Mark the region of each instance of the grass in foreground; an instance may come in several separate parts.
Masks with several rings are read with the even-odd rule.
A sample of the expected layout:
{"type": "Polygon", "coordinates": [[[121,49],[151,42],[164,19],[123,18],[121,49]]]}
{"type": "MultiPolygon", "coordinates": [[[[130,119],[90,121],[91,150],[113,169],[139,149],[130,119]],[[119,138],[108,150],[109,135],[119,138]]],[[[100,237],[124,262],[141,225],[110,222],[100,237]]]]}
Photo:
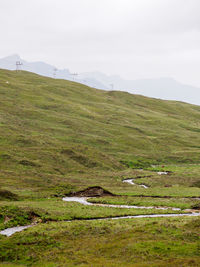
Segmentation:
{"type": "Polygon", "coordinates": [[[27,266],[93,266],[164,266],[199,266],[200,258],[200,237],[198,231],[200,224],[200,218],[158,218],[156,219],[136,219],[132,220],[76,222],[53,222],[39,225],[16,234],[9,238],[1,237],[0,260],[2,261],[23,264],[27,266]]]}

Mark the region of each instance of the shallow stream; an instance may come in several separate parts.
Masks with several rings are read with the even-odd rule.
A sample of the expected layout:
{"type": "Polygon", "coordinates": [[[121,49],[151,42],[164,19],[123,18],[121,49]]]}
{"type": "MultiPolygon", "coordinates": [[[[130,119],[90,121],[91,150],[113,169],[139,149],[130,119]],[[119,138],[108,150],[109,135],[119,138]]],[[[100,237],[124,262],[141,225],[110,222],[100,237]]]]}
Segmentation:
{"type": "Polygon", "coordinates": [[[132,179],[127,179],[123,180],[124,183],[128,183],[132,185],[137,185],[146,189],[149,187],[143,184],[136,184],[134,183],[134,179],[130,178],[132,179]]]}
{"type": "MultiPolygon", "coordinates": [[[[61,200],[68,202],[77,202],[84,205],[97,206],[106,207],[119,208],[123,208],[132,209],[130,208],[137,209],[149,209],[166,210],[170,209],[176,211],[180,211],[181,209],[180,208],[166,207],[145,206],[139,206],[119,205],[107,204],[93,203],[86,201],[90,198],[86,197],[65,197],[61,200]]],[[[118,216],[110,218],[110,217],[104,218],[98,219],[100,218],[89,219],[92,220],[99,220],[118,219],[122,219],[143,218],[149,218],[168,217],[172,217],[193,216],[200,216],[200,212],[190,212],[192,213],[166,214],[153,214],[126,216],[118,216]]],[[[25,226],[20,226],[16,227],[8,228],[4,230],[0,231],[0,234],[5,235],[8,237],[17,232],[19,232],[30,227],[32,227],[35,225],[29,225],[25,226]]],[[[135,179],[124,179],[123,182],[135,185],[134,181],[133,180],[135,179]]],[[[145,185],[138,185],[145,188],[149,188],[145,185]]]]}

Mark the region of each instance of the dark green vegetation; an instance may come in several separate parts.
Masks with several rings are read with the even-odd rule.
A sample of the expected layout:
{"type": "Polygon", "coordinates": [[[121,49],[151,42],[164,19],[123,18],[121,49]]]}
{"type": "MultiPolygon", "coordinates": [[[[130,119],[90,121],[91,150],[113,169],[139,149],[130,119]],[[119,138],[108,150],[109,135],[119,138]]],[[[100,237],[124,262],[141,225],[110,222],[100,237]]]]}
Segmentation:
{"type": "Polygon", "coordinates": [[[180,102],[166,101],[120,92],[109,92],[98,90],[73,82],[52,79],[25,72],[15,72],[0,70],[0,230],[9,227],[34,223],[38,225],[9,237],[0,236],[0,261],[10,262],[27,266],[168,266],[199,266],[199,218],[169,218],[102,221],[60,222],[66,220],[100,218],[129,215],[164,213],[176,213],[172,210],[138,209],[124,209],[81,205],[77,203],[64,202],[60,199],[66,195],[93,186],[100,186],[113,193],[115,196],[89,200],[94,202],[148,206],[179,207],[183,209],[199,209],[200,180],[200,107],[180,102]],[[137,185],[123,184],[122,179],[133,178],[137,185]],[[159,175],[157,171],[169,171],[169,175],[159,175]],[[141,188],[139,184],[148,185],[148,189],[141,188]]]}

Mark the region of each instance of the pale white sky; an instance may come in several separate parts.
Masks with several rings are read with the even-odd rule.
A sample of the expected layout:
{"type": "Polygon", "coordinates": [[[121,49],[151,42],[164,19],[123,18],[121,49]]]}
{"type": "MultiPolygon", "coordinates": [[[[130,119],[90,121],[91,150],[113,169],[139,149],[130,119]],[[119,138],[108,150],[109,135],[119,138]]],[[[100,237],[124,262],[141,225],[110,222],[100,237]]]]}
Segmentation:
{"type": "Polygon", "coordinates": [[[200,87],[200,0],[0,0],[0,58],[17,53],[27,61],[44,61],[60,68],[68,68],[73,71],[81,72],[98,70],[108,74],[119,74],[123,77],[130,79],[164,77],[173,77],[179,81],[200,87]]]}

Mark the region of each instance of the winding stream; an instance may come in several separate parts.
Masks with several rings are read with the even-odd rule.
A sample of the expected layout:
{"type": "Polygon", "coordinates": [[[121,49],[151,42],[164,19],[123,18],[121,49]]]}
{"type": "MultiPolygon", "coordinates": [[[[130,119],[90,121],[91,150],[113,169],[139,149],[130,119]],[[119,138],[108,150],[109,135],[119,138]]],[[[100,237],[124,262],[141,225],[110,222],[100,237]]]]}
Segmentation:
{"type": "Polygon", "coordinates": [[[7,236],[8,237],[17,232],[19,232],[25,229],[32,227],[34,225],[29,225],[25,226],[20,226],[9,228],[6,229],[1,231],[0,234],[3,235],[7,236]]]}
{"type": "Polygon", "coordinates": [[[134,179],[130,178],[132,179],[127,179],[123,180],[124,183],[128,183],[132,185],[137,185],[146,189],[149,187],[143,184],[136,184],[134,183],[134,179]]]}
{"type": "MultiPolygon", "coordinates": [[[[123,208],[132,209],[130,208],[137,209],[150,209],[165,210],[170,209],[176,211],[180,211],[181,209],[180,208],[166,207],[145,206],[139,206],[119,205],[107,204],[93,203],[86,201],[90,198],[88,197],[65,197],[61,200],[68,202],[77,202],[84,205],[97,206],[106,207],[119,208],[123,208]]],[[[151,214],[141,215],[121,216],[103,218],[99,218],[89,219],[90,220],[99,220],[118,219],[122,219],[143,218],[149,218],[168,217],[172,217],[193,216],[200,216],[200,212],[193,212],[189,213],[169,214],[151,214]]],[[[8,237],[14,234],[15,233],[34,226],[35,225],[29,225],[25,226],[20,226],[16,227],[8,228],[4,230],[0,231],[0,234],[8,237]]],[[[132,185],[136,185],[133,180],[135,179],[126,179],[122,182],[128,183],[132,185]]],[[[146,185],[142,184],[143,185],[138,185],[146,189],[148,188],[146,185]]]]}
{"type": "Polygon", "coordinates": [[[175,211],[179,211],[181,210],[180,208],[168,207],[162,207],[148,206],[144,206],[126,205],[122,205],[108,204],[92,203],[87,201],[88,198],[89,200],[89,197],[65,197],[61,200],[69,202],[76,202],[80,203],[84,205],[89,205],[105,207],[120,208],[124,208],[129,209],[133,208],[134,209],[150,209],[165,210],[170,209],[175,211]]]}

